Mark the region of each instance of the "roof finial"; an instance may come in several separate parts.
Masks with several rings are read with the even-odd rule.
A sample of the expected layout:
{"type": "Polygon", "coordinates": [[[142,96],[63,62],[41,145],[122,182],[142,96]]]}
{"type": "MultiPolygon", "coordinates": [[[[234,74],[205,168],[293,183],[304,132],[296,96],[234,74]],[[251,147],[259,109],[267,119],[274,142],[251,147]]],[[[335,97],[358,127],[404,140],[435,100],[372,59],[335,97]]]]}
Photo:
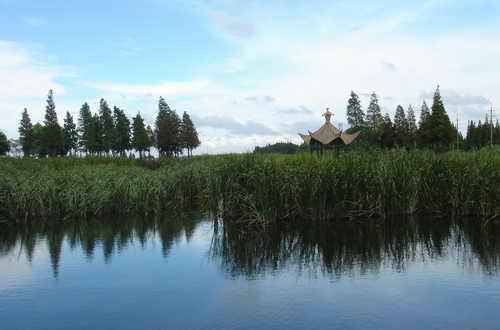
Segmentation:
{"type": "Polygon", "coordinates": [[[330,112],[329,108],[326,108],[326,112],[322,115],[325,117],[326,122],[330,122],[331,118],[333,114],[334,113],[330,112]]]}

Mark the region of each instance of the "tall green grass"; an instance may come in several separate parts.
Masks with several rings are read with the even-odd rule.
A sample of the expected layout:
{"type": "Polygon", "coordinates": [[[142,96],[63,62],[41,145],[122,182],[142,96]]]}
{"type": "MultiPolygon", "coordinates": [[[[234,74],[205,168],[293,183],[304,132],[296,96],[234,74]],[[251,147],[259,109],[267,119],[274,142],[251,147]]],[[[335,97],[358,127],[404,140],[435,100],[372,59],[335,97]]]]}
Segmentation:
{"type": "Polygon", "coordinates": [[[382,152],[353,152],[320,156],[307,154],[291,155],[232,155],[195,157],[191,159],[164,160],[151,163],[134,160],[100,159],[0,159],[0,214],[9,219],[22,220],[35,217],[50,218],[78,218],[114,214],[160,215],[190,209],[199,209],[227,219],[260,222],[279,220],[311,220],[353,217],[373,217],[397,214],[427,213],[469,215],[492,218],[500,214],[500,153],[489,151],[436,154],[424,151],[396,151],[382,152]]]}

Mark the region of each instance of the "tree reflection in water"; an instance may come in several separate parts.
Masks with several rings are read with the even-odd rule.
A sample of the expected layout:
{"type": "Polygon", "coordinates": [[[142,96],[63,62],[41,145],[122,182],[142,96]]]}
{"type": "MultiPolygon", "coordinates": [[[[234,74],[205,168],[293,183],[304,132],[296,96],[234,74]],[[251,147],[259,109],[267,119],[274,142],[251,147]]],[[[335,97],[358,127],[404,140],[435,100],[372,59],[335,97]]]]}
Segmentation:
{"type": "MultiPolygon", "coordinates": [[[[378,273],[382,267],[390,267],[396,271],[403,271],[414,262],[437,261],[447,258],[453,258],[466,269],[492,275],[498,274],[500,267],[500,224],[491,223],[485,226],[474,220],[426,219],[394,219],[382,221],[321,223],[277,224],[256,228],[219,221],[213,222],[213,234],[211,243],[206,242],[210,258],[231,276],[244,276],[250,278],[272,274],[294,267],[299,272],[321,273],[333,276],[352,275],[361,275],[371,272],[378,273]]],[[[73,250],[80,249],[88,259],[93,259],[96,253],[102,253],[105,262],[110,263],[121,251],[138,245],[143,248],[152,240],[160,240],[164,257],[168,256],[175,243],[184,237],[188,242],[202,222],[199,215],[191,215],[173,219],[123,219],[33,223],[29,225],[15,226],[4,225],[0,233],[0,257],[19,251],[31,262],[37,245],[46,244],[49,252],[54,276],[58,277],[62,251],[66,246],[73,250]]]]}
{"type": "Polygon", "coordinates": [[[490,275],[497,274],[500,266],[500,225],[492,224],[485,226],[473,220],[427,219],[393,219],[376,222],[352,222],[287,224],[273,225],[253,230],[228,223],[222,223],[215,228],[210,250],[210,256],[219,263],[224,270],[232,276],[246,276],[252,278],[262,275],[275,273],[294,266],[300,274],[305,271],[315,274],[319,272],[335,276],[348,275],[363,275],[369,272],[379,272],[381,267],[391,267],[396,271],[405,271],[406,267],[415,262],[437,261],[441,259],[452,258],[469,269],[481,270],[490,275]]]}

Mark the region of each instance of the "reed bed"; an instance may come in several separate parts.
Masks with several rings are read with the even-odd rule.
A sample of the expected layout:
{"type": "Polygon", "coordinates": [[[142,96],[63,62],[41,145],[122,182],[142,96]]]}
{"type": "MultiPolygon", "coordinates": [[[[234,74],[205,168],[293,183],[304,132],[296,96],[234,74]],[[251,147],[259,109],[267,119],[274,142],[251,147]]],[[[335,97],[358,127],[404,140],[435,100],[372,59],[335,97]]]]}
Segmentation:
{"type": "Polygon", "coordinates": [[[0,159],[0,217],[18,222],[32,218],[84,218],[104,215],[127,214],[153,216],[193,209],[204,211],[234,221],[266,222],[278,220],[331,220],[340,218],[381,217],[397,214],[430,213],[445,215],[470,215],[493,219],[500,215],[500,154],[492,150],[476,152],[453,152],[442,154],[424,151],[395,150],[384,152],[351,152],[319,156],[314,154],[284,155],[232,155],[195,157],[191,159],[162,160],[148,162],[107,158],[71,159],[0,159]]]}

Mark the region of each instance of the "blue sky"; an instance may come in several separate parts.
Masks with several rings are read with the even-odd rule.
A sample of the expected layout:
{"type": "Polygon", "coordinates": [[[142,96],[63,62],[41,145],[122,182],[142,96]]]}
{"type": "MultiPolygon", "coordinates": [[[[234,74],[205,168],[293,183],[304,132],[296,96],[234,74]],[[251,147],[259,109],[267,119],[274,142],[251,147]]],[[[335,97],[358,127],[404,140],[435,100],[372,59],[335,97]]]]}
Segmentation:
{"type": "Polygon", "coordinates": [[[60,120],[66,110],[76,115],[81,104],[87,100],[96,111],[98,100],[102,97],[133,115],[140,111],[149,123],[153,121],[159,96],[164,96],[169,104],[179,112],[188,111],[196,121],[203,143],[199,152],[249,151],[254,145],[283,140],[299,141],[296,133],[314,129],[321,124],[324,107],[334,108],[334,122],[345,123],[345,107],[351,89],[360,94],[366,108],[368,94],[375,91],[379,94],[384,111],[392,114],[397,105],[420,107],[423,99],[428,99],[437,84],[441,85],[450,118],[459,113],[461,128],[465,127],[468,119],[483,119],[490,103],[497,104],[500,85],[500,3],[488,0],[470,1],[429,0],[425,1],[245,1],[222,0],[58,1],[0,0],[0,128],[11,137],[17,137],[17,127],[22,109],[27,106],[34,121],[42,120],[47,89],[54,88],[60,120]]]}

